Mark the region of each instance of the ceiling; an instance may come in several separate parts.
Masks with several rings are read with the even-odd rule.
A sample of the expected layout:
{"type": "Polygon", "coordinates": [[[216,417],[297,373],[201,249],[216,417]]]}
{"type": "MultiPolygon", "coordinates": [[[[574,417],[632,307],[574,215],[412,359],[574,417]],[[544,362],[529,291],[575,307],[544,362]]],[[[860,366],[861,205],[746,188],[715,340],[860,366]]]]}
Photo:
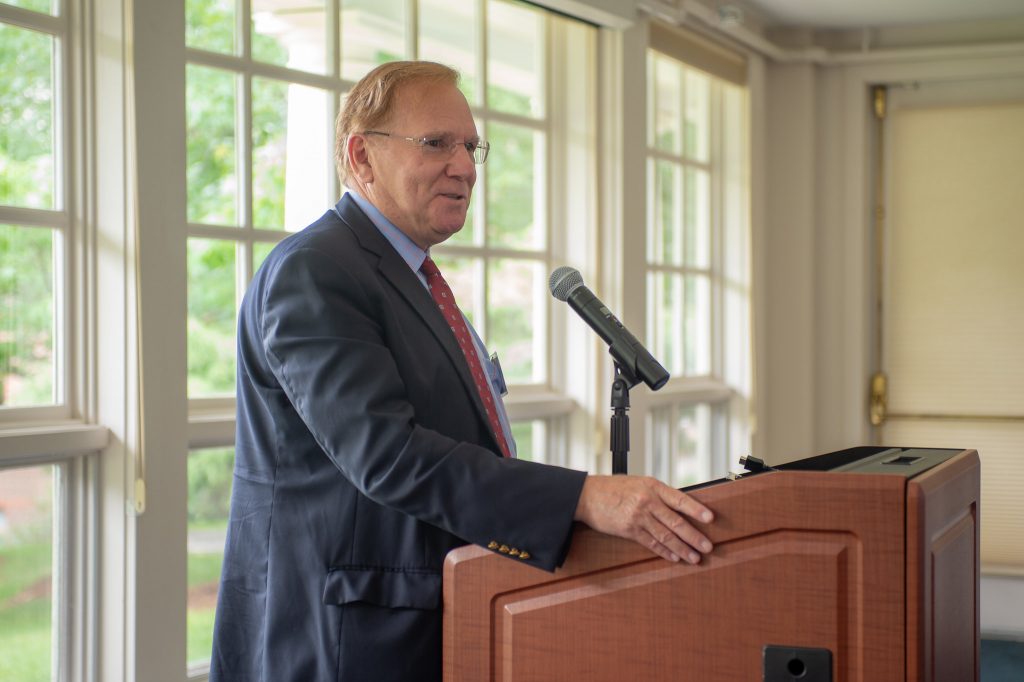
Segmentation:
{"type": "MultiPolygon", "coordinates": [[[[840,29],[1003,19],[1024,17],[1024,0],[746,0],[746,4],[757,10],[768,26],[803,26],[840,29]]],[[[726,0],[719,5],[731,4],[726,0]]]]}

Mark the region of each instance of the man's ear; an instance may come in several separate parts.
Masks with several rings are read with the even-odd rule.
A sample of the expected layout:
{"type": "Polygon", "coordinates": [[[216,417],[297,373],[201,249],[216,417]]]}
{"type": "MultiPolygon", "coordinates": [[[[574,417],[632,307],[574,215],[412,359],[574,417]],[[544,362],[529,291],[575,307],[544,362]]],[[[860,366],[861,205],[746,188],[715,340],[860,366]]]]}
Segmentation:
{"type": "Polygon", "coordinates": [[[346,154],[349,165],[353,175],[363,183],[368,184],[373,181],[373,170],[365,137],[357,134],[350,134],[347,139],[346,144],[346,154]]]}

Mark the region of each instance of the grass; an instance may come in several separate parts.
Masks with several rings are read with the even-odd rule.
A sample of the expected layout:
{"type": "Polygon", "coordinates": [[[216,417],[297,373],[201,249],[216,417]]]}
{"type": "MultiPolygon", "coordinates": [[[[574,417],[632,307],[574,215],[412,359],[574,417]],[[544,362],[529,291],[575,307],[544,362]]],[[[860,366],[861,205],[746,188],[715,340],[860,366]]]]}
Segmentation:
{"type": "MultiPolygon", "coordinates": [[[[209,660],[212,648],[215,605],[203,603],[200,607],[190,602],[187,612],[186,657],[189,664],[201,663],[209,660]]],[[[190,554],[188,558],[188,585],[191,590],[204,586],[216,585],[219,580],[223,556],[218,553],[203,554],[190,554]]]]}
{"type": "Polygon", "coordinates": [[[51,597],[47,592],[23,601],[14,599],[26,590],[49,578],[52,570],[52,550],[48,537],[46,540],[14,544],[0,549],[0,680],[15,682],[49,681],[51,676],[51,597]]]}
{"type": "Polygon", "coordinates": [[[223,558],[221,554],[189,554],[188,559],[188,571],[187,584],[191,588],[206,584],[219,582],[220,575],[223,558]]]}
{"type": "Polygon", "coordinates": [[[214,607],[200,609],[187,609],[187,660],[190,665],[209,661],[212,650],[214,616],[215,612],[214,607]]]}
{"type": "MultiPolygon", "coordinates": [[[[11,604],[12,598],[51,575],[51,547],[48,541],[13,545],[0,549],[0,679],[4,682],[26,682],[49,681],[51,674],[51,598],[47,593],[21,603],[11,604]]],[[[197,608],[190,607],[187,612],[187,660],[190,664],[208,661],[212,650],[215,606],[206,604],[197,608]]],[[[188,586],[192,588],[214,585],[218,582],[222,563],[222,555],[218,553],[205,554],[190,554],[188,560],[188,586]]]]}

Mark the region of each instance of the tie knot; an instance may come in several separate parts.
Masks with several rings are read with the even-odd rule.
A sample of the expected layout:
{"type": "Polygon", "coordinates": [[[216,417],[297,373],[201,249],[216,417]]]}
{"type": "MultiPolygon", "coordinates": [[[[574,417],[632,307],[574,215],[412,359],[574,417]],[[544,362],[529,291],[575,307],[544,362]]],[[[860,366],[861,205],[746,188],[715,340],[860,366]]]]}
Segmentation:
{"type": "Polygon", "coordinates": [[[440,276],[440,270],[431,258],[428,255],[423,262],[420,269],[426,277],[440,276]]]}

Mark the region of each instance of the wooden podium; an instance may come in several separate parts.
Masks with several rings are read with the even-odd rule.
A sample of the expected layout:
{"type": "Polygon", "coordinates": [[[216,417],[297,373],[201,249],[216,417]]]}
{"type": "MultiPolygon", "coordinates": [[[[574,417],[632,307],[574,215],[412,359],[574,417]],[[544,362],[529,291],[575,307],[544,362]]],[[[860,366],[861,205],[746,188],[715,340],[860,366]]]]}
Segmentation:
{"type": "Polygon", "coordinates": [[[444,568],[444,679],[448,682],[476,681],[527,682],[659,680],[846,682],[938,681],[961,682],[979,677],[979,460],[975,451],[867,447],[841,451],[687,489],[716,513],[716,522],[702,528],[716,547],[698,566],[668,563],[636,544],[578,526],[564,567],[551,574],[471,545],[449,553],[444,568]]]}

